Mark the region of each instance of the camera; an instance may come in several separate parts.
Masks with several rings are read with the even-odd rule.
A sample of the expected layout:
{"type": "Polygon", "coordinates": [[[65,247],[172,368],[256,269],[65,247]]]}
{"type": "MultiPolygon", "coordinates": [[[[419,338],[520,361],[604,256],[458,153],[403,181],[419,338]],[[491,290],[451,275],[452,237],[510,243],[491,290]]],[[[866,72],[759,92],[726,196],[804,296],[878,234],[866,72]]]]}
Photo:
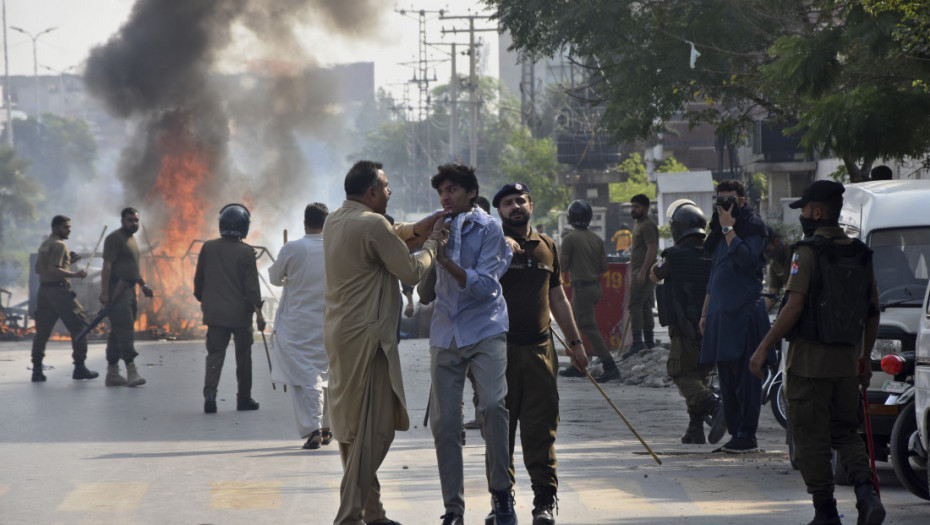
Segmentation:
{"type": "Polygon", "coordinates": [[[736,203],[737,197],[733,195],[727,196],[718,196],[716,199],[716,206],[721,207],[724,211],[729,211],[732,206],[736,203]]]}

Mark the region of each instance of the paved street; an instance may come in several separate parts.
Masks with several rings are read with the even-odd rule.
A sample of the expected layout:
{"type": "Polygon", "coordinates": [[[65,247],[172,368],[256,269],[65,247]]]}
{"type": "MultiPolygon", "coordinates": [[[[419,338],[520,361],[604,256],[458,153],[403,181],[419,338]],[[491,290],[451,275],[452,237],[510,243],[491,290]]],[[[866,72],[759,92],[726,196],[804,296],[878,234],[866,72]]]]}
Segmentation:
{"type": "MultiPolygon", "coordinates": [[[[255,380],[253,395],[262,405],[258,412],[235,412],[234,356],[230,350],[220,389],[217,415],[202,413],[203,342],[141,342],[137,362],[148,383],[140,388],[105,388],[103,344],[91,344],[88,366],[102,373],[99,380],[72,382],[69,343],[49,343],[47,383],[30,383],[29,342],[0,343],[0,398],[5,403],[0,420],[0,522],[7,524],[329,524],[335,515],[341,471],[337,448],[333,444],[318,451],[301,451],[288,392],[272,389],[260,338],[253,353],[255,380]]],[[[604,388],[664,463],[658,466],[586,379],[560,379],[562,419],[558,444],[560,483],[558,524],[666,524],[681,521],[696,524],[799,524],[809,522],[813,511],[798,473],[789,467],[783,432],[764,406],[759,437],[760,453],[742,456],[711,453],[715,446],[684,446],[677,441],[688,421],[677,391],[609,384],[604,388]]],[[[431,435],[422,425],[428,389],[428,352],[426,340],[407,340],[400,343],[412,429],[399,433],[380,473],[388,516],[407,525],[437,524],[443,511],[431,435]]],[[[481,525],[489,507],[483,471],[483,444],[477,430],[469,430],[466,448],[466,524],[481,525]]],[[[896,480],[889,464],[878,464],[890,524],[926,524],[930,515],[930,504],[909,494],[896,480]]],[[[531,524],[532,493],[525,472],[518,469],[516,500],[521,524],[531,524]]],[[[856,522],[852,488],[841,487],[836,495],[846,523],[856,522]]]]}

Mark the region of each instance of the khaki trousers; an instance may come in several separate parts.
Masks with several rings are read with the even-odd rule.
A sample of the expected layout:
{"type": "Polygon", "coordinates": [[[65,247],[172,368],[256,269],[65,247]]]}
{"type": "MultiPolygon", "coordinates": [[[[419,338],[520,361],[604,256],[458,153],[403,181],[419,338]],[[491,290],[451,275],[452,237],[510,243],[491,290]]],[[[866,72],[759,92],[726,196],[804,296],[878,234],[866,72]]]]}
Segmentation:
{"type": "Polygon", "coordinates": [[[365,390],[356,439],[352,442],[339,444],[344,473],[340,489],[340,506],[333,525],[360,525],[385,519],[386,514],[380,499],[380,485],[376,474],[388,451],[395,435],[394,396],[389,375],[388,362],[383,352],[379,350],[370,365],[368,374],[363,383],[365,390]]]}

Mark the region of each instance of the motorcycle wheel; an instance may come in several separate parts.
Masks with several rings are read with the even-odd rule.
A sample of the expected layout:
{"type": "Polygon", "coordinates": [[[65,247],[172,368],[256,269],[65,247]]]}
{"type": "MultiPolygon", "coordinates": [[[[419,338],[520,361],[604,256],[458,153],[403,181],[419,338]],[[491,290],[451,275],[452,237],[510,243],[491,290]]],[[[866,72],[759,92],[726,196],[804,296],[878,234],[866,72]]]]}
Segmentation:
{"type": "Polygon", "coordinates": [[[787,417],[788,415],[788,403],[783,386],[783,382],[779,382],[774,387],[775,390],[772,395],[771,403],[771,410],[776,420],[783,428],[787,429],[788,423],[787,417]]]}
{"type": "Polygon", "coordinates": [[[917,442],[917,424],[913,402],[902,407],[896,420],[892,431],[890,443],[890,459],[896,475],[902,485],[915,495],[921,498],[930,500],[930,491],[928,487],[930,483],[930,475],[926,472],[927,466],[927,459],[922,457],[916,452],[917,442]]]}

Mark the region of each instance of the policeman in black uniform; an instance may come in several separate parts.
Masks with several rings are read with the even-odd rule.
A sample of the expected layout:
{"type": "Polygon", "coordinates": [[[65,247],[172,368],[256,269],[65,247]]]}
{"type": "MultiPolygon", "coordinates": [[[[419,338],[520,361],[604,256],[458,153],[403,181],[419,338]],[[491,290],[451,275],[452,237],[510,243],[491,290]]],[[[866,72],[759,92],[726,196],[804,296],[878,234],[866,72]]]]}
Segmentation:
{"type": "Polygon", "coordinates": [[[685,399],[690,420],[686,433],[680,438],[683,444],[705,444],[704,427],[705,420],[711,422],[710,443],[718,443],[726,429],[722,405],[709,387],[708,376],[714,365],[701,365],[700,357],[702,335],[699,326],[703,302],[710,274],[712,259],[703,248],[707,220],[702,211],[691,200],[683,199],[673,203],[669,208],[670,228],[675,245],[663,252],[660,260],[651,268],[650,279],[654,282],[664,281],[656,290],[660,324],[669,327],[670,349],[666,370],[685,399]]]}
{"type": "Polygon", "coordinates": [[[790,342],[787,355],[785,385],[797,464],[814,504],[815,514],[812,525],[841,524],[834,497],[834,478],[831,463],[831,448],[838,452],[855,487],[859,525],[881,524],[886,514],[877,492],[864,443],[858,433],[861,401],[859,387],[868,385],[871,374],[870,357],[877,335],[879,320],[878,293],[871,265],[871,252],[861,241],[848,238],[838,224],[845,188],[837,182],[822,180],[812,183],[790,207],[802,209],[800,220],[806,239],[795,245],[787,285],[788,298],[774,324],[751,358],[749,367],[753,374],[762,377],[766,350],[785,335],[790,342]]]}

